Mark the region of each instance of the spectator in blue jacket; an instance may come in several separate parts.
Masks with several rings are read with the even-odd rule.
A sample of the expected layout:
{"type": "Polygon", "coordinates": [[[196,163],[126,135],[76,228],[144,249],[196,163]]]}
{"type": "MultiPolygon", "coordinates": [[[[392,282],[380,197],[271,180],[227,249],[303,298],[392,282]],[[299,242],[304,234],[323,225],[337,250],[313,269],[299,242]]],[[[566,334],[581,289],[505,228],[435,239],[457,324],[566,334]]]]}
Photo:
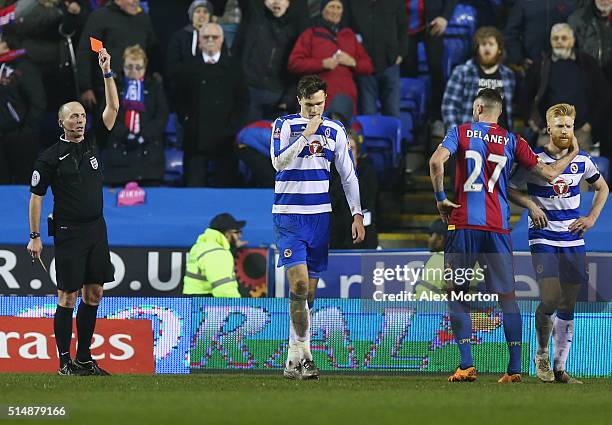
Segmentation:
{"type": "Polygon", "coordinates": [[[515,86],[515,75],[511,69],[502,64],[504,51],[504,41],[502,33],[496,27],[481,27],[474,35],[476,56],[465,63],[456,67],[453,71],[446,87],[442,101],[442,117],[447,128],[455,126],[472,120],[472,107],[474,99],[480,90],[486,88],[492,88],[498,90],[504,100],[504,108],[499,121],[500,125],[507,129],[512,130],[512,103],[515,86]]]}

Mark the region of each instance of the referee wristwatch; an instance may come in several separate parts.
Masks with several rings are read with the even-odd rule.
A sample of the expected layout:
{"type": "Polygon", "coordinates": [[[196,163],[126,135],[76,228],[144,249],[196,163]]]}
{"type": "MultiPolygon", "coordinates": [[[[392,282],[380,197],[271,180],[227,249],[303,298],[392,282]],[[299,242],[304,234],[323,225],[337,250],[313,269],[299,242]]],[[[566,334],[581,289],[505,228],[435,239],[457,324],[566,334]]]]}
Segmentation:
{"type": "Polygon", "coordinates": [[[29,236],[31,240],[32,239],[35,239],[40,237],[40,233],[38,232],[31,232],[29,236]]]}

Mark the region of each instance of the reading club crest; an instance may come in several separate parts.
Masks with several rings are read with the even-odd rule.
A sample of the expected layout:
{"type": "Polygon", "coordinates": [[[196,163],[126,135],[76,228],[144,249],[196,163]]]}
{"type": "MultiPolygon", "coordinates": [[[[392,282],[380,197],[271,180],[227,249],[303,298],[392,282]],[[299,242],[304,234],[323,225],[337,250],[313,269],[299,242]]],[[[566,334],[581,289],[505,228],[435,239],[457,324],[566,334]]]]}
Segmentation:
{"type": "Polygon", "coordinates": [[[574,174],[576,174],[578,171],[578,164],[574,163],[571,163],[570,167],[570,171],[574,174]]]}
{"type": "Polygon", "coordinates": [[[90,158],[90,163],[93,169],[96,170],[98,169],[98,162],[95,156],[90,158]]]}

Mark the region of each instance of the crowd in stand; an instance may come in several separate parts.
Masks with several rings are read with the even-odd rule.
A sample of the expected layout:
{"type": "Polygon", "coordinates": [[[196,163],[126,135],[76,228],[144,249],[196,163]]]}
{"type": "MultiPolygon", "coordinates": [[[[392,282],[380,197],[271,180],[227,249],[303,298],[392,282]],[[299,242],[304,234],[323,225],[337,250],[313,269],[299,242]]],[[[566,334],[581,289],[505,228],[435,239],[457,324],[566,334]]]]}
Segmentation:
{"type": "MultiPolygon", "coordinates": [[[[551,104],[563,102],[577,106],[576,128],[583,150],[592,151],[598,146],[602,156],[612,157],[612,0],[194,0],[148,0],[0,0],[0,184],[28,183],[32,164],[40,149],[55,142],[58,106],[71,99],[79,99],[93,118],[104,109],[103,81],[89,47],[89,37],[99,38],[110,53],[121,100],[120,118],[110,134],[92,127],[105,154],[105,177],[111,186],[136,180],[145,185],[163,185],[167,142],[163,134],[170,114],[176,114],[178,138],[184,153],[184,185],[225,187],[242,186],[239,158],[257,164],[246,152],[239,152],[235,137],[244,126],[296,111],[296,83],[300,76],[318,73],[328,84],[328,110],[349,127],[354,114],[400,116],[400,78],[419,76],[417,45],[423,42],[431,84],[426,120],[422,125],[434,139],[440,139],[449,127],[470,120],[472,99],[482,87],[499,89],[505,102],[501,124],[511,129],[524,122],[522,133],[533,146],[541,143],[545,134],[544,112],[551,104]],[[442,65],[445,32],[458,3],[473,5],[478,13],[478,29],[474,35],[473,54],[454,68],[446,80],[442,65]]],[[[271,176],[265,156],[259,153],[261,174],[271,176]]]]}

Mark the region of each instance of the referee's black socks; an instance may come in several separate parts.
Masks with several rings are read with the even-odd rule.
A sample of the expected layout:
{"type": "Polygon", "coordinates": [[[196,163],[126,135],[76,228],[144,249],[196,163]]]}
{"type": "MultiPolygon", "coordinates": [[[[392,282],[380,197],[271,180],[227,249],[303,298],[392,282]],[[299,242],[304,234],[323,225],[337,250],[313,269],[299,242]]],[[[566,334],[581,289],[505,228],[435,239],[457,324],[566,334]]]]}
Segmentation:
{"type": "Polygon", "coordinates": [[[54,317],[54,332],[59,355],[60,367],[61,367],[69,361],[71,360],[70,351],[70,347],[72,332],[72,320],[73,308],[70,308],[57,305],[54,317]]]}
{"type": "Polygon", "coordinates": [[[80,361],[87,361],[91,360],[90,346],[95,327],[98,307],[97,305],[93,306],[81,301],[78,308],[76,321],[77,325],[78,342],[76,358],[80,361]]]}

